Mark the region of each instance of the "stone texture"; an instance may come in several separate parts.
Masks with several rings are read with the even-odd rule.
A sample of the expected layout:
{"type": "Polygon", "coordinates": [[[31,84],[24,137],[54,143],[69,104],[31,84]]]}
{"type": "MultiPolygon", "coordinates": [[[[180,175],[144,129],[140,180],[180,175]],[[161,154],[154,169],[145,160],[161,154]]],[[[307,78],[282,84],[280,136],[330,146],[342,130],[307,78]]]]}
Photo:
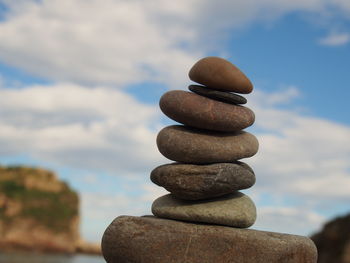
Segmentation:
{"type": "Polygon", "coordinates": [[[195,85],[189,85],[189,90],[199,95],[201,95],[212,99],[221,101],[226,103],[235,104],[246,104],[247,102],[246,98],[234,93],[221,91],[211,89],[203,86],[195,85]]]}
{"type": "MultiPolygon", "coordinates": [[[[76,249],[76,244],[80,241],[79,228],[80,217],[79,214],[79,195],[68,185],[64,182],[58,179],[57,175],[50,171],[44,169],[21,166],[15,167],[8,167],[0,166],[0,250],[5,251],[13,251],[22,250],[42,252],[63,253],[74,253],[76,249]]],[[[0,262],[4,262],[1,256],[0,257],[0,262]]]]}
{"type": "Polygon", "coordinates": [[[256,154],[258,150],[258,142],[255,136],[249,133],[243,131],[232,133],[225,133],[205,131],[178,125],[164,127],[159,133],[157,137],[157,145],[159,150],[165,157],[174,161],[186,163],[201,164],[229,162],[233,162],[239,159],[250,157],[256,154]]]}
{"type": "Polygon", "coordinates": [[[227,132],[239,131],[253,124],[255,119],[254,113],[248,108],[242,106],[225,103],[198,95],[194,93],[180,90],[175,90],[165,93],[160,100],[160,107],[164,114],[176,121],[189,126],[204,129],[227,132]]]}
{"type": "Polygon", "coordinates": [[[206,165],[196,165],[176,163],[163,165],[156,168],[151,172],[151,181],[156,184],[163,187],[170,192],[176,197],[182,199],[193,200],[206,199],[223,195],[251,187],[255,182],[255,176],[253,171],[247,164],[240,162],[234,163],[221,163],[206,165]]]}
{"type": "Polygon", "coordinates": [[[252,92],[253,86],[249,79],[235,66],[228,61],[224,59],[217,57],[207,57],[198,61],[191,69],[189,73],[189,78],[194,81],[210,88],[218,90],[229,91],[246,94],[252,92]]]}
{"type": "Polygon", "coordinates": [[[317,251],[311,240],[305,237],[299,236],[236,228],[187,223],[171,220],[161,219],[153,217],[136,217],[122,216],[115,219],[105,231],[102,241],[103,255],[108,263],[231,263],[317,263],[317,251]]]}
{"type": "Polygon", "coordinates": [[[254,224],[256,217],[256,208],[252,200],[245,194],[238,192],[213,199],[201,201],[193,201],[177,199],[170,194],[162,196],[155,200],[152,205],[152,213],[156,216],[163,218],[173,219],[194,222],[208,223],[212,224],[225,225],[234,227],[245,228],[249,227],[254,224]]]}
{"type": "Polygon", "coordinates": [[[322,230],[311,237],[315,244],[318,250],[319,256],[318,263],[350,263],[350,212],[349,214],[342,216],[337,217],[328,222],[325,223],[322,230]]]}

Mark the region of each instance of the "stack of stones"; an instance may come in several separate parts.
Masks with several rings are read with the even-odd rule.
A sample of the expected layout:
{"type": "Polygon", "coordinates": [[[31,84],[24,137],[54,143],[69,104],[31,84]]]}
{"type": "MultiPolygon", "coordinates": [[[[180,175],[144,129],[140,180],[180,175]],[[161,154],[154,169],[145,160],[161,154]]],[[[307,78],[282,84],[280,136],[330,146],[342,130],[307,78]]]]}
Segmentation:
{"type": "Polygon", "coordinates": [[[241,263],[280,263],[317,263],[317,251],[312,241],[305,237],[246,229],[255,223],[256,217],[256,209],[252,200],[238,190],[250,188],[255,182],[254,172],[248,165],[237,160],[253,156],[258,150],[258,142],[255,136],[242,130],[254,124],[254,113],[248,108],[241,105],[247,103],[245,98],[235,93],[249,94],[253,89],[251,82],[238,68],[226,60],[214,56],[199,60],[192,68],[189,74],[190,79],[205,86],[191,85],[189,88],[191,92],[176,90],[165,93],[160,100],[160,108],[167,116],[183,125],[168,126],[159,132],[157,139],[157,145],[160,152],[175,163],[159,166],[150,173],[152,182],[167,189],[170,193],[155,200],[152,206],[152,212],[155,216],[134,217],[130,216],[121,216],[116,218],[105,231],[102,241],[102,249],[104,257],[108,263],[218,263],[224,262],[241,263]]]}
{"type": "Polygon", "coordinates": [[[237,190],[249,188],[255,183],[255,176],[253,170],[246,164],[237,160],[252,156],[258,151],[258,142],[255,136],[242,130],[254,123],[255,117],[253,111],[246,107],[239,105],[247,102],[245,98],[232,92],[249,94],[253,89],[251,82],[241,71],[228,61],[215,57],[208,57],[197,62],[189,72],[190,79],[205,86],[192,85],[188,88],[193,92],[178,90],[170,91],[164,94],[160,100],[160,107],[164,114],[183,125],[175,125],[167,127],[160,131],[157,138],[157,145],[160,152],[166,157],[177,163],[163,165],[153,170],[151,174],[151,179],[154,183],[167,189],[171,194],[160,197],[152,204],[152,211],[155,216],[171,219],[214,224],[245,228],[251,226],[256,220],[256,208],[251,199],[237,190]]]}

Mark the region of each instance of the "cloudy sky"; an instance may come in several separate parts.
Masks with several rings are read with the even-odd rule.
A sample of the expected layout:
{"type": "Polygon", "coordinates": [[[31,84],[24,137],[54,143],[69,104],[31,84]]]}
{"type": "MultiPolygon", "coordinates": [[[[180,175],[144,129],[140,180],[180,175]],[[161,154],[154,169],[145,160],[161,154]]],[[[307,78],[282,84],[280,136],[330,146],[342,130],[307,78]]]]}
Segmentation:
{"type": "Polygon", "coordinates": [[[169,89],[186,89],[191,83],[187,76],[188,71],[197,60],[206,56],[220,56],[236,64],[252,81],[255,88],[252,94],[247,95],[248,105],[256,114],[256,123],[247,130],[259,137],[260,149],[256,156],[245,161],[256,171],[257,183],[253,188],[244,192],[251,196],[258,208],[258,221],[252,228],[306,235],[318,230],[326,220],[350,211],[350,105],[350,1],[346,0],[181,0],[175,1],[156,0],[0,0],[0,164],[22,164],[45,167],[55,171],[82,195],[82,235],[88,240],[99,241],[104,230],[115,217],[122,214],[137,215],[150,214],[151,201],[166,192],[159,187],[152,185],[149,179],[150,171],[157,166],[169,162],[158,153],[155,142],[156,133],[163,127],[173,123],[161,114],[158,105],[159,97],[169,89]]]}

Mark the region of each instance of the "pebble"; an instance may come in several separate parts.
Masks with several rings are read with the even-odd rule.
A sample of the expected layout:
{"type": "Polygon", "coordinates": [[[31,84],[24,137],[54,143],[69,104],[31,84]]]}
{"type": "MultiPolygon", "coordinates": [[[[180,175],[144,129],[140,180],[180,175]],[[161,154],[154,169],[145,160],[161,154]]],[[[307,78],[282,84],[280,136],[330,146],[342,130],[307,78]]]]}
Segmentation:
{"type": "Polygon", "coordinates": [[[251,93],[253,89],[253,86],[249,79],[238,68],[228,61],[224,59],[217,57],[207,57],[198,61],[191,69],[189,73],[189,78],[193,81],[213,89],[217,90],[228,91],[245,94],[251,93]]]}
{"type": "Polygon", "coordinates": [[[164,156],[169,159],[178,162],[193,164],[205,164],[214,163],[233,162],[243,158],[251,157],[257,153],[259,145],[255,136],[247,132],[241,131],[233,133],[209,132],[211,131],[200,130],[178,125],[174,125],[163,128],[158,134],[157,139],[157,145],[160,152],[164,156]]]}
{"type": "Polygon", "coordinates": [[[211,263],[215,262],[250,263],[317,263],[317,251],[315,246],[309,238],[300,236],[267,232],[248,229],[241,229],[222,226],[189,223],[152,217],[140,217],[122,216],[116,218],[107,228],[102,239],[102,249],[105,260],[109,263],[165,263],[211,263]]]}
{"type": "Polygon", "coordinates": [[[180,90],[175,90],[165,93],[160,100],[160,107],[164,114],[170,118],[180,123],[197,128],[217,131],[228,132],[238,131],[250,126],[255,122],[255,114],[247,107],[237,105],[229,104],[201,96],[194,93],[180,90]]]}
{"type": "Polygon", "coordinates": [[[246,104],[247,102],[246,98],[237,94],[229,92],[220,91],[207,88],[203,86],[195,85],[189,85],[189,90],[199,95],[201,95],[209,98],[227,103],[234,104],[246,104]]]}
{"type": "Polygon", "coordinates": [[[163,165],[156,168],[151,172],[151,181],[156,184],[163,187],[170,192],[178,199],[196,200],[212,198],[235,192],[235,191],[249,188],[254,185],[256,179],[253,170],[246,164],[238,161],[234,163],[219,163],[207,165],[196,165],[176,163],[163,165]]]}
{"type": "Polygon", "coordinates": [[[256,217],[256,208],[252,200],[245,194],[237,192],[225,196],[209,200],[199,201],[193,201],[177,199],[172,195],[170,194],[162,196],[155,200],[152,205],[152,213],[156,216],[164,218],[194,222],[223,225],[242,228],[247,228],[254,224],[256,217]]]}

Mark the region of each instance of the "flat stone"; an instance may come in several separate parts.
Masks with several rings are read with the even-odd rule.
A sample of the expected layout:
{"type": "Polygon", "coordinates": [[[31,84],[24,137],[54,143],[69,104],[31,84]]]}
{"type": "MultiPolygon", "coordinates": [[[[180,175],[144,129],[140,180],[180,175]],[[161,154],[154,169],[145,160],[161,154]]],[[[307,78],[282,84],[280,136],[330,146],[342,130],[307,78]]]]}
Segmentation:
{"type": "Polygon", "coordinates": [[[317,263],[317,251],[312,241],[306,237],[261,231],[209,225],[188,223],[151,217],[140,217],[122,216],[116,218],[105,231],[102,240],[102,249],[104,257],[108,263],[231,263],[317,263]]]}
{"type": "Polygon", "coordinates": [[[247,102],[246,98],[234,93],[221,91],[211,89],[204,86],[194,85],[189,85],[189,90],[199,95],[201,95],[212,99],[221,101],[226,103],[235,104],[246,104],[247,102]]]}
{"type": "Polygon", "coordinates": [[[151,181],[156,184],[163,187],[170,192],[176,197],[182,199],[192,200],[207,199],[235,192],[235,191],[248,188],[254,185],[256,179],[253,170],[246,164],[238,161],[234,163],[221,163],[206,165],[196,165],[176,163],[163,165],[156,168],[151,172],[151,181]]]}
{"type": "Polygon", "coordinates": [[[157,145],[160,152],[167,158],[174,161],[179,162],[197,164],[205,164],[214,163],[233,162],[237,160],[255,155],[258,150],[258,142],[255,136],[247,132],[241,131],[233,133],[225,133],[205,131],[178,125],[174,125],[163,128],[159,133],[157,137],[157,145]]]}
{"type": "Polygon", "coordinates": [[[217,57],[207,57],[198,61],[191,69],[189,73],[189,78],[195,82],[199,83],[210,88],[217,90],[229,91],[233,92],[246,94],[252,92],[253,86],[249,79],[235,66],[227,60],[217,57]]]}
{"type": "Polygon", "coordinates": [[[209,200],[193,201],[177,199],[170,194],[162,196],[155,200],[152,205],[152,213],[156,216],[163,218],[195,222],[232,226],[232,227],[247,228],[254,224],[256,217],[256,208],[252,200],[245,194],[238,192],[233,193],[225,196],[209,200]]]}
{"type": "Polygon", "coordinates": [[[164,114],[176,121],[189,126],[197,128],[218,131],[229,132],[238,131],[250,126],[254,123],[255,117],[253,111],[246,107],[237,105],[229,104],[198,95],[194,93],[180,90],[172,90],[163,95],[160,100],[160,107],[164,114]]]}

